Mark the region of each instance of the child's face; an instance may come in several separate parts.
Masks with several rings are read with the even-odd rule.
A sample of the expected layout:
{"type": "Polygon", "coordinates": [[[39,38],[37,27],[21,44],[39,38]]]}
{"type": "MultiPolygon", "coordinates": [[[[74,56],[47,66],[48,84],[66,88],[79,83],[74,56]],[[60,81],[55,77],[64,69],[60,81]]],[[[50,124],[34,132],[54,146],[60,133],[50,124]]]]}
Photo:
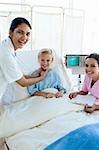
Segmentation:
{"type": "Polygon", "coordinates": [[[53,59],[51,54],[46,53],[42,53],[39,57],[39,62],[42,69],[45,70],[49,69],[50,65],[51,66],[53,59]]]}
{"type": "Polygon", "coordinates": [[[92,58],[87,58],[85,62],[85,70],[87,75],[93,79],[95,79],[99,78],[99,66],[96,60],[92,58]]]}

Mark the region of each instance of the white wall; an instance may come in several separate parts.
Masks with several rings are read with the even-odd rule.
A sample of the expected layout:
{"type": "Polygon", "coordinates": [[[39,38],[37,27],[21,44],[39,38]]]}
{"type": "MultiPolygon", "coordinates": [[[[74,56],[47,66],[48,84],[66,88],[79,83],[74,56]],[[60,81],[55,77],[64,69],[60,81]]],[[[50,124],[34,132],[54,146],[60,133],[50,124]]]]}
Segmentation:
{"type": "MultiPolygon", "coordinates": [[[[81,44],[79,40],[79,45],[82,44],[81,48],[84,55],[86,53],[98,52],[99,46],[99,15],[99,0],[49,0],[51,1],[47,0],[10,0],[10,3],[20,3],[18,4],[26,3],[32,6],[35,5],[50,6],[54,6],[66,8],[79,9],[83,10],[85,14],[84,19],[84,24],[83,37],[82,42],[81,44]]],[[[0,2],[7,3],[9,3],[9,0],[0,0],[0,2]]],[[[73,49],[73,46],[70,48],[69,47],[68,45],[64,44],[64,49],[66,45],[67,49],[73,49]]],[[[11,8],[9,6],[7,10],[11,8]]],[[[65,36],[67,39],[69,38],[65,36]]],[[[74,46],[74,49],[76,52],[75,48],[74,46]]],[[[76,30],[75,31],[76,33],[76,30]]]]}
{"type": "Polygon", "coordinates": [[[99,53],[99,0],[73,0],[73,8],[78,9],[76,8],[83,9],[85,12],[84,26],[84,30],[83,45],[83,53],[86,53],[86,51],[89,53],[95,52],[99,53]]]}

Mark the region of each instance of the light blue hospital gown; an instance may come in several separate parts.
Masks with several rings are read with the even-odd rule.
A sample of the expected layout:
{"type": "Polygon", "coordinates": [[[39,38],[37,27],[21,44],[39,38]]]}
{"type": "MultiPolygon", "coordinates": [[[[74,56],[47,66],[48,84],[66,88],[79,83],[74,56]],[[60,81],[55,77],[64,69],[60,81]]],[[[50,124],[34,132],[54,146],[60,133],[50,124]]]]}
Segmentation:
{"type": "Polygon", "coordinates": [[[58,74],[54,69],[50,69],[47,75],[44,80],[41,81],[35,84],[33,84],[33,85],[28,87],[27,89],[29,94],[31,95],[38,91],[42,91],[47,88],[54,88],[58,90],[58,91],[63,90],[64,90],[64,93],[66,93],[66,89],[64,88],[59,75],[58,74]]]}

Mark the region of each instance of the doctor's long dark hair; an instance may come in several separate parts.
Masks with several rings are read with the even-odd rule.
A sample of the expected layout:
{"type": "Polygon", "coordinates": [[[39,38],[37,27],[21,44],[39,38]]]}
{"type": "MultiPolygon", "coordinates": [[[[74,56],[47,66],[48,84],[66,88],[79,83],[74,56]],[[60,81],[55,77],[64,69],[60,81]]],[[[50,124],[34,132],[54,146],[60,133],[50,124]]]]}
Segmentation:
{"type": "Polygon", "coordinates": [[[29,21],[22,17],[18,17],[16,18],[13,20],[12,20],[9,31],[12,32],[18,27],[18,25],[22,24],[23,23],[27,24],[31,30],[32,28],[29,22],[29,21]]]}
{"type": "Polygon", "coordinates": [[[90,54],[90,55],[86,57],[86,59],[91,58],[95,59],[97,61],[98,67],[99,65],[99,54],[95,53],[94,53],[90,54]]]}

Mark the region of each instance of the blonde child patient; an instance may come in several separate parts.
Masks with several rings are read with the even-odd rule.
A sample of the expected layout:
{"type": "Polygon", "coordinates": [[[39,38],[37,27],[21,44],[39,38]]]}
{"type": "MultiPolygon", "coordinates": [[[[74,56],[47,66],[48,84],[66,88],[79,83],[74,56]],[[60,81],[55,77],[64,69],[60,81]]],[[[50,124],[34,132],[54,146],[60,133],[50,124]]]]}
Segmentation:
{"type": "Polygon", "coordinates": [[[41,67],[32,74],[36,77],[39,76],[45,72],[47,69],[48,71],[48,73],[44,80],[32,85],[33,86],[30,86],[26,89],[28,89],[28,93],[32,96],[42,96],[46,98],[50,98],[57,97],[55,98],[62,97],[65,92],[66,94],[66,89],[64,88],[59,75],[58,74],[52,67],[53,62],[54,58],[52,50],[47,48],[45,48],[41,50],[38,55],[38,59],[40,66],[41,67]],[[43,90],[47,89],[48,88],[52,88],[57,89],[57,92],[56,93],[50,92],[44,92],[43,90]]]}

